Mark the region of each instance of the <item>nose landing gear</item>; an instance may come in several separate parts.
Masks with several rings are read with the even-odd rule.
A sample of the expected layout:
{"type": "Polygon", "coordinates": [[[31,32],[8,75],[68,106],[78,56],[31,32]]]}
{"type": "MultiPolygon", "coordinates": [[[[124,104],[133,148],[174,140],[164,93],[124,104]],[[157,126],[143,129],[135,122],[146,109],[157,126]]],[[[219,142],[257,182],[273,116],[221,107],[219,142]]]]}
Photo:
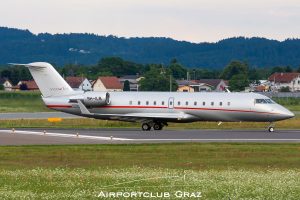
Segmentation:
{"type": "Polygon", "coordinates": [[[275,128],[274,129],[275,125],[275,124],[271,122],[269,126],[268,125],[268,130],[270,133],[274,132],[275,128]]]}

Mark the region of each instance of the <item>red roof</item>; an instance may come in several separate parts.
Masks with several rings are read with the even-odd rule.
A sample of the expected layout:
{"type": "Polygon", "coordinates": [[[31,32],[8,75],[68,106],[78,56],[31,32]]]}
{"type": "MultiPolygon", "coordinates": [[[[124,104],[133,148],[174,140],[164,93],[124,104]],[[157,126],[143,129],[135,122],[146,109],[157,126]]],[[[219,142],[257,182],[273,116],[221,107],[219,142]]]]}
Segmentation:
{"type": "Polygon", "coordinates": [[[34,80],[30,80],[28,81],[21,81],[20,80],[21,84],[26,84],[29,91],[30,90],[38,90],[39,89],[35,81],[34,80]]]}
{"type": "Polygon", "coordinates": [[[87,78],[84,77],[66,77],[65,79],[68,84],[69,84],[71,88],[79,88],[80,84],[87,78]]]}
{"type": "Polygon", "coordinates": [[[98,77],[105,87],[107,89],[123,89],[123,87],[121,83],[117,77],[113,76],[106,76],[104,77],[98,77]]]}
{"type": "Polygon", "coordinates": [[[300,76],[300,73],[275,73],[271,75],[268,79],[270,81],[281,83],[290,83],[291,81],[299,76],[300,76]]]}

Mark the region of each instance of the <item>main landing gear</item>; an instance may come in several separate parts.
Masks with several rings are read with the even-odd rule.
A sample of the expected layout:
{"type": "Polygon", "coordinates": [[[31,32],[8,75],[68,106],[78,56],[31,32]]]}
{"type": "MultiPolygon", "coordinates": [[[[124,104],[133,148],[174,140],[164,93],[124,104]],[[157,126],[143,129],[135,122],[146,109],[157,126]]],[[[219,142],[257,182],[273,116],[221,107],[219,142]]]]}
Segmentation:
{"type": "Polygon", "coordinates": [[[167,125],[166,123],[156,122],[146,122],[148,123],[143,123],[142,126],[142,130],[145,131],[150,131],[153,126],[154,131],[155,130],[162,130],[165,125],[167,125]]]}

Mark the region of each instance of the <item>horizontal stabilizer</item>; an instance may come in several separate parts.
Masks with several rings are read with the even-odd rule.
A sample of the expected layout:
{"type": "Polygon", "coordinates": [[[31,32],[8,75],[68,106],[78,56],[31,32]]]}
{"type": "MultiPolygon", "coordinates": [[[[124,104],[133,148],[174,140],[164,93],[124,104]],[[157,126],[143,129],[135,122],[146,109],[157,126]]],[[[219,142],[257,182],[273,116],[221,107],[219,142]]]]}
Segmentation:
{"type": "Polygon", "coordinates": [[[7,63],[10,65],[18,66],[22,66],[36,68],[47,68],[43,66],[41,66],[30,64],[26,64],[12,63],[7,63]]]}

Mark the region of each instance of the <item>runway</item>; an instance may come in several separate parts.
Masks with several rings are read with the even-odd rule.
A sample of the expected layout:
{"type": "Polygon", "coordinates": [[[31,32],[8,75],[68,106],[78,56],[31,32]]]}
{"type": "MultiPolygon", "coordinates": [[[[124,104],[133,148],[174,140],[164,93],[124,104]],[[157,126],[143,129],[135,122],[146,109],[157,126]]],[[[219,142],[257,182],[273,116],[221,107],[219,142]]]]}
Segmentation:
{"type": "Polygon", "coordinates": [[[0,116],[0,120],[11,119],[39,119],[56,118],[80,118],[82,117],[66,113],[60,112],[34,112],[36,113],[28,112],[22,112],[20,113],[1,113],[0,116]]]}
{"type": "Polygon", "coordinates": [[[63,144],[120,144],[143,143],[171,143],[178,142],[225,142],[248,143],[254,142],[261,143],[300,143],[300,130],[276,130],[276,132],[270,133],[264,130],[174,130],[152,131],[142,131],[138,129],[95,129],[87,130],[83,129],[79,130],[75,129],[48,129],[44,130],[40,129],[23,129],[11,130],[5,129],[7,130],[0,130],[0,145],[41,145],[48,144],[46,145],[63,144]]]}

